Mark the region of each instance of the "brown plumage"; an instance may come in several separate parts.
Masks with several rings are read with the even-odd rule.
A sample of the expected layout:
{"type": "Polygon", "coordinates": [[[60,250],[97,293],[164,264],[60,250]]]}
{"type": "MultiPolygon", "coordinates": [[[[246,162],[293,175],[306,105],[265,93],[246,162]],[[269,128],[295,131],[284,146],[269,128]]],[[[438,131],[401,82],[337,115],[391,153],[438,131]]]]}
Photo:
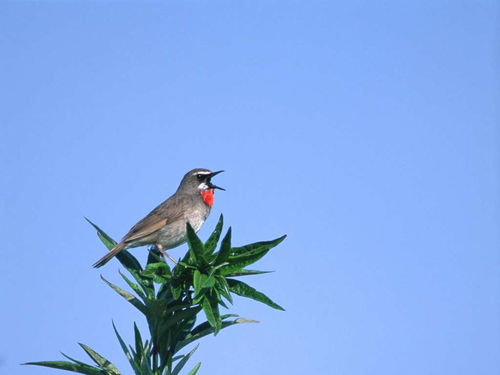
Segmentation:
{"type": "Polygon", "coordinates": [[[212,172],[206,169],[198,168],[186,173],[174,195],[170,197],[159,205],[145,217],[132,227],[119,243],[104,256],[96,262],[93,266],[97,268],[102,266],[124,249],[141,246],[154,244],[162,254],[169,256],[164,251],[178,246],[186,241],[186,223],[189,222],[195,231],[199,230],[209,214],[213,200],[213,189],[223,189],[211,183],[211,178],[222,171],[212,172]]]}

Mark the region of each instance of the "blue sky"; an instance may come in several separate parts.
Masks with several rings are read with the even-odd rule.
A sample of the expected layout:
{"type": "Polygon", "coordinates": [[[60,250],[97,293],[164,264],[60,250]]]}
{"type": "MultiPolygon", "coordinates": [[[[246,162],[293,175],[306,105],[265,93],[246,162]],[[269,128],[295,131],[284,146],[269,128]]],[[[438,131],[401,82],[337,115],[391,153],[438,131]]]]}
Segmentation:
{"type": "MultiPolygon", "coordinates": [[[[0,275],[3,291],[1,315],[0,372],[11,374],[57,374],[57,370],[18,366],[25,361],[61,359],[59,352],[85,359],[76,342],[90,345],[128,374],[128,365],[112,332],[112,318],[127,341],[132,337],[132,321],[145,328],[140,316],[98,278],[100,274],[121,285],[116,260],[97,271],[89,266],[105,253],[83,216],[89,217],[117,239],[155,206],[174,192],[184,172],[196,167],[227,170],[216,181],[228,191],[217,192],[215,208],[199,235],[209,234],[221,212],[233,230],[233,242],[238,245],[288,234],[288,239],[258,264],[258,268],[277,271],[249,281],[287,309],[284,313],[238,298],[231,311],[262,323],[231,328],[203,341],[192,363],[202,362],[201,374],[498,374],[500,370],[499,238],[500,210],[498,8],[493,1],[439,1],[427,2],[214,1],[126,2],[1,2],[0,7],[0,103],[0,158],[2,167],[0,217],[3,239],[0,275]]],[[[145,248],[132,251],[145,260],[145,248]]],[[[185,246],[171,252],[180,257],[185,246]]]]}

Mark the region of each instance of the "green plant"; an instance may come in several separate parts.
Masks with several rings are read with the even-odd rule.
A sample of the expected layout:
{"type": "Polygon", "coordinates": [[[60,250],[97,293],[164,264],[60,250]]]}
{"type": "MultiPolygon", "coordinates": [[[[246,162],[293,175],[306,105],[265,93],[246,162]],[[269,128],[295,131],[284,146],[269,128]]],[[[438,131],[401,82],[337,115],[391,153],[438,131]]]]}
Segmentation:
{"type": "MultiPolygon", "coordinates": [[[[128,251],[123,251],[116,256],[134,280],[120,272],[121,276],[133,291],[135,295],[113,284],[102,277],[105,283],[123,297],[145,316],[149,329],[150,338],[144,341],[134,322],[135,344],[127,347],[113,324],[114,330],[120,344],[136,375],[178,375],[197,347],[185,354],[177,354],[188,345],[205,336],[236,324],[254,322],[256,321],[241,318],[233,314],[220,315],[220,306],[227,308],[227,303],[233,303],[232,294],[254,299],[276,309],[284,309],[262,293],[235,277],[261,274],[265,271],[249,270],[245,268],[260,259],[272,248],[279,244],[286,236],[271,241],[259,242],[240,247],[231,247],[231,227],[227,232],[216,251],[223,228],[223,219],[222,214],[214,230],[205,243],[201,241],[189,224],[187,224],[189,250],[173,269],[161,260],[159,252],[154,248],[150,250],[145,270],[140,264],[128,251]],[[198,315],[203,312],[207,320],[196,325],[198,315]]],[[[91,375],[118,375],[122,373],[109,361],[84,344],[79,344],[95,364],[89,365],[64,355],[70,361],[52,361],[30,362],[25,364],[51,367],[91,375]]],[[[96,230],[99,237],[109,250],[117,243],[96,225],[87,219],[96,230]]],[[[201,364],[199,362],[187,375],[195,375],[201,364]]]]}

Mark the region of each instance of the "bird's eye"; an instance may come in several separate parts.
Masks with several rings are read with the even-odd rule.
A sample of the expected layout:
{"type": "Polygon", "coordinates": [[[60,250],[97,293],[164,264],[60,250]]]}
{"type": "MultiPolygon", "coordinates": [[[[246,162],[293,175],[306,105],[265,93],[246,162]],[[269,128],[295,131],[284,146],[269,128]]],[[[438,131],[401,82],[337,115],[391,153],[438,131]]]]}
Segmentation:
{"type": "Polygon", "coordinates": [[[201,174],[197,174],[196,176],[199,181],[202,181],[204,179],[205,175],[201,174]]]}

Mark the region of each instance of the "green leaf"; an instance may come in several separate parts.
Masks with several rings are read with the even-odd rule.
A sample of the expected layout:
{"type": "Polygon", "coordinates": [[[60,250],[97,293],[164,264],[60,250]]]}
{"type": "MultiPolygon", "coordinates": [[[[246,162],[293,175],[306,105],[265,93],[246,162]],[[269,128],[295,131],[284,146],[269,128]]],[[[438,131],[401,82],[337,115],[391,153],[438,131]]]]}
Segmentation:
{"type": "Polygon", "coordinates": [[[204,250],[203,244],[197,235],[192,227],[189,222],[187,223],[186,224],[188,245],[189,245],[190,252],[193,256],[195,262],[200,263],[200,262],[205,263],[203,258],[203,254],[204,250]]]}
{"type": "Polygon", "coordinates": [[[217,335],[221,328],[221,325],[222,321],[220,317],[219,306],[219,301],[220,297],[217,291],[218,290],[213,290],[218,294],[210,296],[209,300],[212,308],[212,311],[214,315],[216,324],[214,332],[214,335],[217,335]]]}
{"type": "MultiPolygon", "coordinates": [[[[193,315],[193,316],[186,318],[176,326],[180,328],[178,328],[178,333],[176,336],[176,342],[184,340],[191,332],[196,322],[196,315],[193,315]]],[[[200,309],[201,311],[201,306],[200,309]]]]}
{"type": "Polygon", "coordinates": [[[230,227],[222,241],[220,250],[219,251],[216,259],[215,264],[220,264],[226,262],[226,261],[231,253],[232,249],[231,248],[231,227],[230,227]]]}
{"type": "Polygon", "coordinates": [[[223,276],[227,276],[235,273],[244,272],[244,267],[254,263],[266,255],[269,250],[264,250],[260,253],[251,255],[244,255],[232,258],[233,257],[228,257],[229,264],[221,268],[220,273],[223,276]]]}
{"type": "Polygon", "coordinates": [[[129,272],[133,273],[133,271],[142,271],[142,267],[138,261],[131,253],[126,250],[121,250],[116,256],[116,257],[120,262],[129,272]]]}
{"type": "Polygon", "coordinates": [[[144,352],[144,349],[141,335],[135,322],[134,323],[134,329],[135,347],[136,355],[140,361],[142,358],[142,356],[144,352]]]}
{"type": "Polygon", "coordinates": [[[109,250],[113,249],[117,243],[116,241],[115,241],[108,235],[95,224],[86,217],[84,217],[87,222],[89,223],[96,229],[98,237],[109,250]]]}
{"type": "Polygon", "coordinates": [[[199,345],[198,345],[189,352],[189,353],[185,355],[183,355],[183,358],[179,361],[175,367],[172,372],[172,375],[178,375],[179,373],[182,369],[189,359],[194,353],[198,348],[199,345]]]}
{"type": "MultiPolygon", "coordinates": [[[[120,263],[131,272],[134,270],[143,270],[140,264],[135,257],[134,257],[126,250],[121,250],[116,256],[120,263]]],[[[97,231],[98,236],[105,246],[110,250],[116,245],[116,241],[115,241],[101,229],[95,224],[85,217],[85,220],[91,224],[97,231]]]]}
{"type": "Polygon", "coordinates": [[[224,276],[230,277],[234,277],[252,275],[271,273],[275,271],[267,271],[249,270],[240,270],[242,271],[235,272],[226,275],[224,276]]]}
{"type": "Polygon", "coordinates": [[[121,337],[118,332],[114,323],[115,322],[112,322],[113,328],[120,344],[130,364],[134,371],[137,375],[142,375],[140,367],[135,362],[129,350],[121,337]]]}
{"type": "Polygon", "coordinates": [[[141,370],[140,375],[155,375],[155,374],[151,368],[149,356],[143,356],[141,357],[140,366],[141,370]]]}
{"type": "Polygon", "coordinates": [[[226,279],[230,287],[230,291],[238,295],[245,297],[250,298],[265,304],[273,308],[284,311],[282,307],[274,302],[268,297],[264,294],[251,287],[247,284],[238,280],[232,279],[226,279]]]}
{"type": "Polygon", "coordinates": [[[147,265],[154,263],[158,263],[160,262],[164,263],[162,256],[162,255],[155,246],[151,246],[148,250],[149,250],[147,262],[147,265]]]}
{"type": "Polygon", "coordinates": [[[259,252],[263,250],[268,250],[276,246],[284,240],[288,235],[284,235],[274,240],[268,241],[263,241],[254,243],[240,247],[236,247],[231,249],[231,253],[234,255],[241,255],[246,254],[250,252],[259,252]]]}
{"type": "MultiPolygon", "coordinates": [[[[177,352],[194,341],[195,341],[214,332],[214,329],[209,322],[204,322],[193,329],[191,335],[187,335],[189,336],[183,340],[178,342],[175,346],[175,352],[177,352]]],[[[230,321],[222,321],[221,330],[228,327],[235,325],[235,324],[246,323],[251,322],[241,318],[230,321]]],[[[221,320],[228,316],[234,316],[233,314],[221,316],[221,320]]]]}
{"type": "Polygon", "coordinates": [[[214,250],[215,250],[221,234],[223,226],[223,215],[221,214],[219,218],[218,222],[214,230],[208,239],[205,243],[204,247],[205,253],[206,255],[212,254],[214,250]]]}
{"type": "Polygon", "coordinates": [[[232,254],[227,260],[230,264],[222,268],[220,274],[226,276],[233,273],[242,271],[244,267],[257,261],[263,257],[271,248],[276,246],[286,238],[286,234],[276,240],[259,242],[236,248],[232,248],[232,254]]]}
{"type": "Polygon", "coordinates": [[[171,285],[171,290],[172,296],[174,300],[178,300],[180,297],[182,293],[182,288],[179,286],[175,286],[171,285]]]}
{"type": "Polygon", "coordinates": [[[84,366],[87,366],[94,367],[87,364],[73,358],[61,352],[62,355],[66,358],[72,361],[77,364],[84,366]]]}
{"type": "Polygon", "coordinates": [[[195,375],[198,371],[201,365],[201,362],[200,362],[186,375],[195,375]]]}
{"type": "MultiPolygon", "coordinates": [[[[207,319],[210,324],[214,329],[214,333],[217,333],[220,329],[220,324],[218,310],[218,306],[217,308],[217,312],[214,308],[214,304],[212,303],[211,302],[209,298],[204,298],[202,305],[204,311],[207,319]]],[[[217,306],[216,303],[215,306],[217,306]]]]}
{"type": "Polygon", "coordinates": [[[163,319],[159,322],[159,329],[163,332],[165,332],[173,326],[178,323],[182,321],[188,320],[195,316],[201,310],[201,306],[195,306],[182,310],[178,311],[171,317],[163,319]]]}
{"type": "Polygon", "coordinates": [[[216,276],[217,284],[217,289],[221,295],[225,297],[231,304],[233,304],[233,300],[231,295],[230,293],[229,286],[226,280],[223,276],[216,276]]]}
{"type": "Polygon", "coordinates": [[[171,275],[171,271],[169,265],[162,261],[154,263],[152,263],[148,264],[145,271],[142,273],[148,275],[155,274],[162,276],[169,276],[171,275]]]}
{"type": "Polygon", "coordinates": [[[88,365],[87,365],[65,361],[41,361],[39,362],[28,362],[23,365],[32,365],[48,367],[58,369],[70,371],[88,375],[107,375],[106,372],[98,368],[88,365]]]}
{"type": "Polygon", "coordinates": [[[159,262],[155,263],[149,263],[146,268],[147,269],[141,273],[147,277],[152,277],[156,283],[166,283],[172,276],[170,268],[165,262],[159,262]]]}
{"type": "Polygon", "coordinates": [[[108,281],[101,275],[101,279],[109,286],[128,301],[135,307],[144,314],[146,315],[147,314],[147,310],[145,305],[141,302],[134,296],[128,292],[111,283],[108,281]]]}
{"type": "Polygon", "coordinates": [[[146,302],[147,298],[142,289],[136,284],[132,282],[120,271],[119,272],[120,276],[124,279],[129,286],[141,297],[144,302],[146,302]]]}
{"type": "Polygon", "coordinates": [[[212,288],[215,284],[215,277],[213,274],[209,276],[204,275],[202,282],[202,288],[208,288],[206,289],[212,288]]]}
{"type": "Polygon", "coordinates": [[[221,297],[221,295],[218,295],[217,297],[217,301],[218,305],[222,306],[227,309],[229,309],[229,308],[225,302],[221,297]]]}
{"type": "Polygon", "coordinates": [[[88,346],[84,344],[80,343],[79,344],[83,349],[96,364],[97,366],[106,371],[106,373],[116,375],[120,375],[119,371],[110,361],[103,357],[88,346]]]}
{"type": "Polygon", "coordinates": [[[233,273],[243,271],[243,268],[257,261],[267,254],[270,249],[268,244],[271,242],[281,241],[285,237],[281,237],[280,239],[267,243],[261,246],[257,246],[249,245],[238,249],[248,248],[247,251],[239,255],[230,255],[227,261],[229,265],[223,267],[220,272],[220,274],[226,276],[233,273]]]}
{"type": "Polygon", "coordinates": [[[138,270],[127,269],[132,276],[141,287],[148,298],[153,298],[155,293],[154,286],[152,280],[142,275],[143,270],[142,271],[142,267],[138,270]]]}
{"type": "Polygon", "coordinates": [[[200,293],[201,289],[201,273],[200,271],[196,269],[193,273],[193,283],[194,291],[195,295],[198,295],[200,293]]]}

